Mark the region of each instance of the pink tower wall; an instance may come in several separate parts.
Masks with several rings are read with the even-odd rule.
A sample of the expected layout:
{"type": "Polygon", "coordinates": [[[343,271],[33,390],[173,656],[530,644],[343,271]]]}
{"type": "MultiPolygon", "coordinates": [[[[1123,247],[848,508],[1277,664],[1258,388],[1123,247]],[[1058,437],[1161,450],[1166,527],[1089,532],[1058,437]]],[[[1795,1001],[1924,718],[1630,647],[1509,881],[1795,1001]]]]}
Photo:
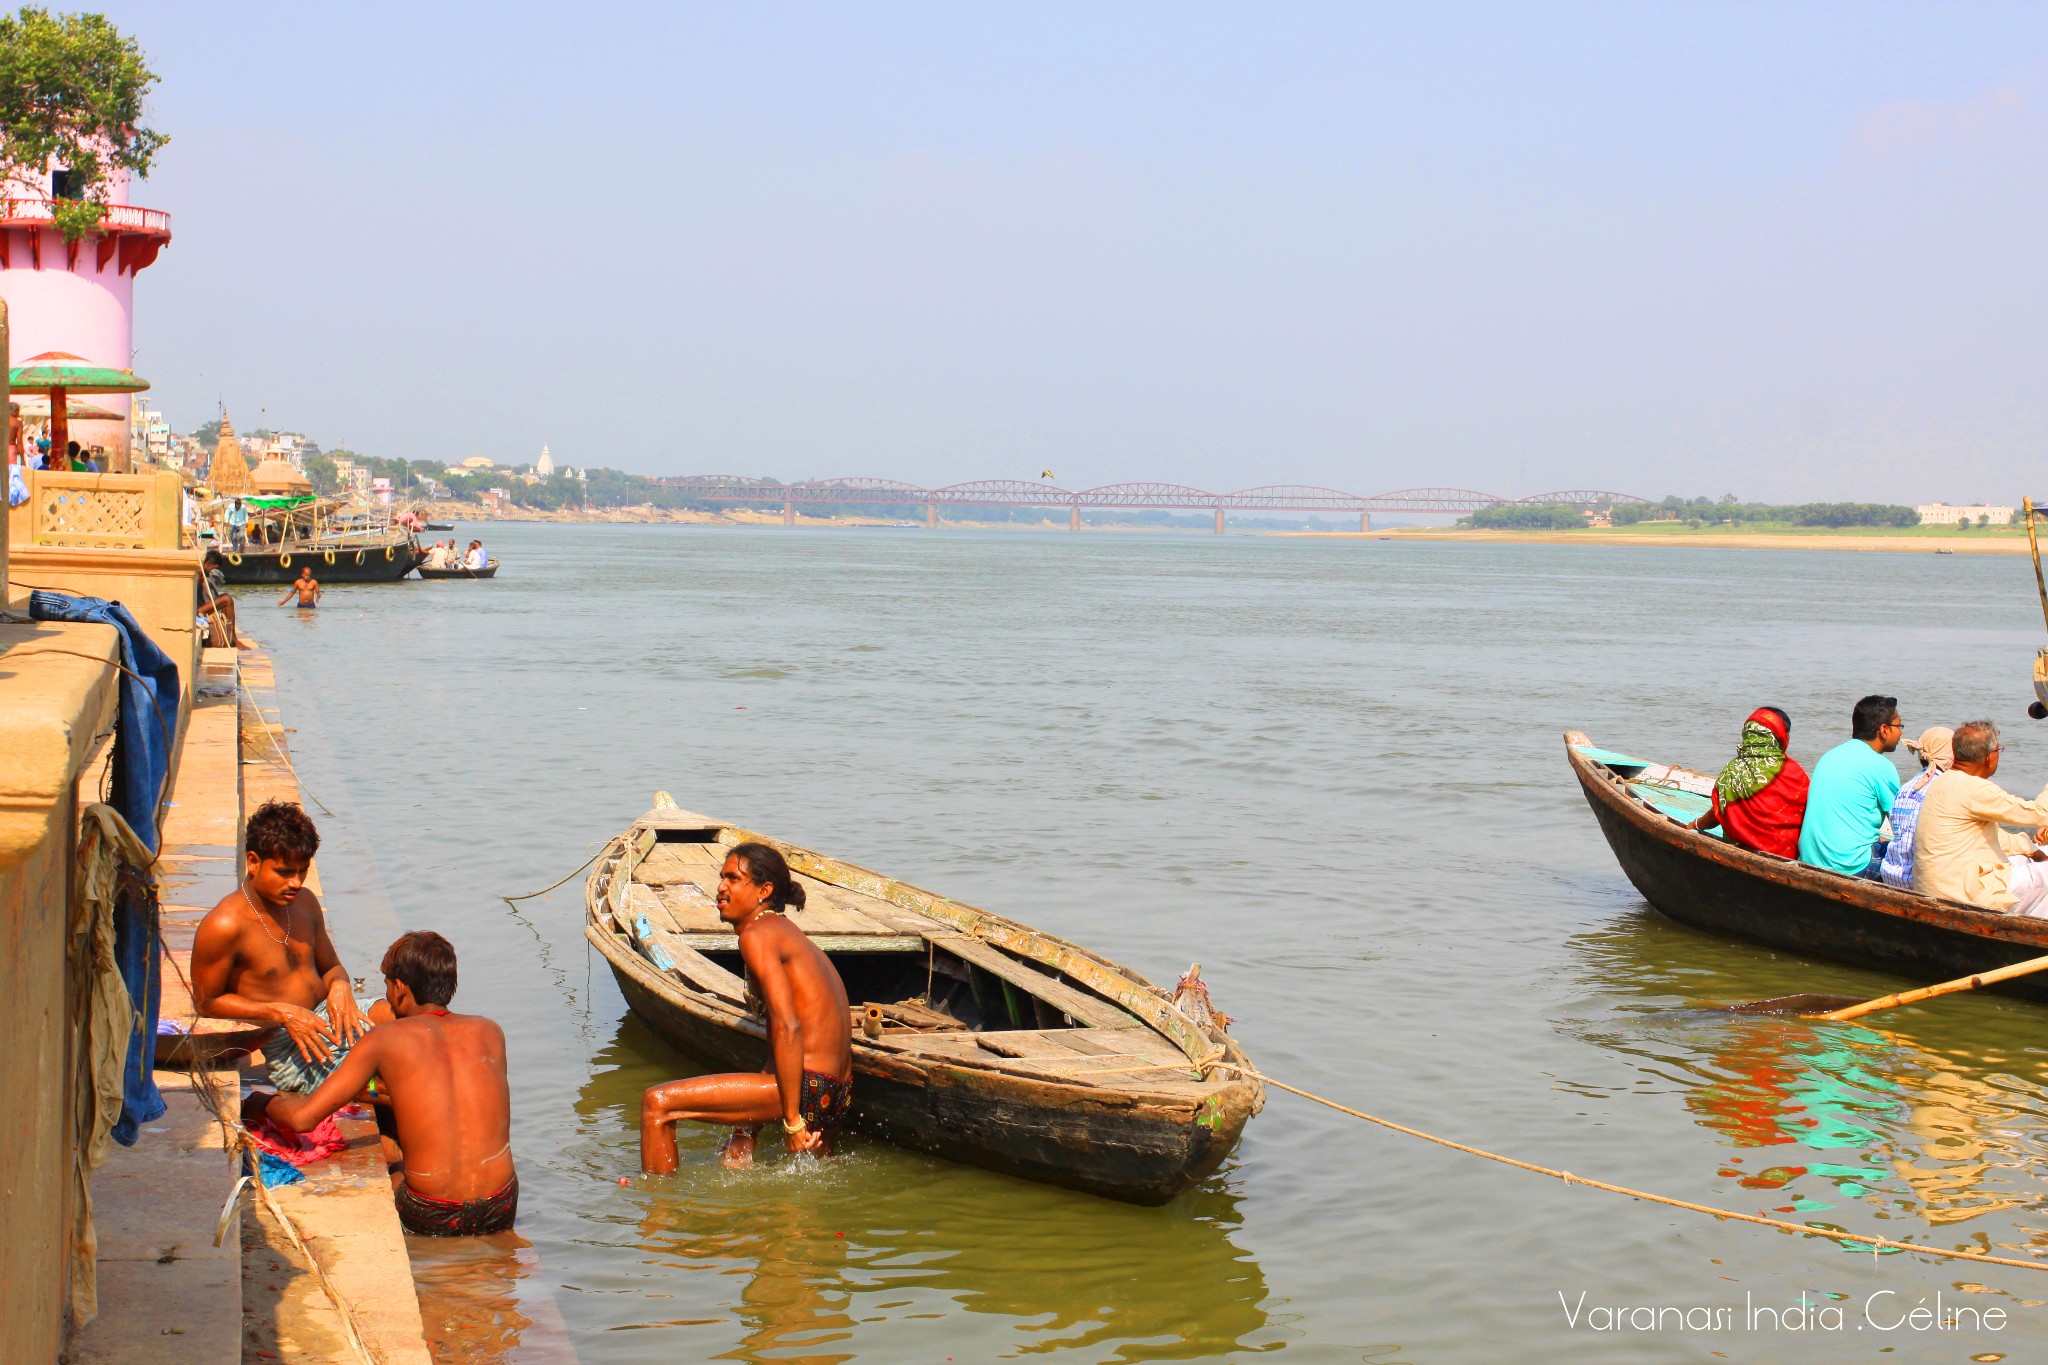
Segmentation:
{"type": "MultiPolygon", "coordinates": [[[[122,369],[133,368],[132,320],[135,273],[122,274],[118,255],[100,269],[91,237],[81,243],[75,269],[66,266],[66,243],[54,228],[40,231],[41,269],[35,269],[24,231],[15,228],[11,264],[0,271],[0,297],[7,302],[11,334],[9,364],[16,367],[30,357],[54,350],[72,353],[92,363],[122,369]]],[[[128,450],[130,394],[82,396],[81,400],[125,414],[122,422],[73,422],[72,437],[83,445],[128,450]]],[[[46,198],[50,192],[49,176],[8,179],[0,191],[9,197],[46,198]]],[[[106,202],[117,206],[128,204],[128,176],[117,173],[109,184],[106,202]]]]}

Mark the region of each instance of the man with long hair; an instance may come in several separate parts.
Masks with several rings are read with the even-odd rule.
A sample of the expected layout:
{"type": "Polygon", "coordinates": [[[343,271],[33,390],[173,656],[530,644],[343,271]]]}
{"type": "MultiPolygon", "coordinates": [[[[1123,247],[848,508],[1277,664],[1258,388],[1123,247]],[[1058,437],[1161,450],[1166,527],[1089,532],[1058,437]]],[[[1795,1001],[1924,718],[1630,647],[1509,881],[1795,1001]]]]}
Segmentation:
{"type": "Polygon", "coordinates": [[[833,963],[782,912],[803,906],[805,897],[779,851],[752,841],[734,847],[722,864],[716,899],[721,920],[734,927],[748,974],[764,1006],[772,1057],[763,1072],[703,1076],[658,1084],[644,1092],[641,1112],[643,1169],[652,1175],[673,1172],[679,1163],[673,1124],[689,1120],[734,1126],[721,1154],[727,1166],[749,1165],[760,1125],[779,1119],[789,1152],[830,1153],[832,1136],[847,1117],[852,1084],[851,1027],[847,994],[833,963]]]}

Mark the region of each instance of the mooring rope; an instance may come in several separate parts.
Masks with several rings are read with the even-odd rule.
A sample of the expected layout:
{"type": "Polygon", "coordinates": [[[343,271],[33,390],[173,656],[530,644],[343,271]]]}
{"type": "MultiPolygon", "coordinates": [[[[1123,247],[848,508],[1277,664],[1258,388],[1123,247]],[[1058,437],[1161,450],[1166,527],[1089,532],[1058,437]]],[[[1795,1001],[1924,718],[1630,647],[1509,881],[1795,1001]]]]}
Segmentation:
{"type": "MultiPolygon", "coordinates": [[[[245,683],[241,681],[238,667],[237,679],[238,732],[240,703],[246,697],[251,711],[264,731],[264,737],[272,751],[272,757],[282,761],[303,796],[309,799],[331,818],[335,813],[313,793],[298,772],[290,756],[288,748],[278,734],[268,733],[269,721],[264,717],[261,705],[245,683]]],[[[278,729],[281,734],[283,728],[280,721],[278,729]]]]}
{"type": "Polygon", "coordinates": [[[184,1037],[195,1096],[220,1127],[229,1160],[245,1162],[249,1173],[237,1179],[217,1224],[215,1245],[219,1247],[230,1215],[245,1187],[251,1188],[294,1247],[305,1260],[319,1286],[336,1311],[345,1338],[362,1365],[378,1365],[378,1361],[364,1340],[350,1303],[335,1286],[326,1269],[292,1219],[262,1182],[260,1167],[261,1153],[237,1115],[231,1119],[216,1088],[214,1068],[199,1058],[193,1038],[198,1021],[197,998],[184,969],[172,952],[159,924],[157,942],[164,961],[169,963],[193,1004],[192,1026],[184,1037]]]}
{"type": "Polygon", "coordinates": [[[1444,1138],[1354,1109],[1260,1073],[1254,1069],[1218,1061],[1210,1069],[1229,1070],[1370,1123],[1441,1146],[1577,1185],[1582,1185],[1685,1210],[1771,1227],[1805,1236],[1847,1240],[1900,1251],[1985,1264],[1994,1264],[2038,1271],[2048,1270],[2048,1263],[1907,1243],[1867,1234],[1825,1228],[1703,1205],[1594,1179],[1519,1160],[1444,1138]]]}
{"type": "Polygon", "coordinates": [[[563,885],[580,873],[611,847],[612,840],[608,842],[592,854],[568,874],[549,886],[538,891],[518,896],[501,896],[508,904],[545,895],[563,885]]]}

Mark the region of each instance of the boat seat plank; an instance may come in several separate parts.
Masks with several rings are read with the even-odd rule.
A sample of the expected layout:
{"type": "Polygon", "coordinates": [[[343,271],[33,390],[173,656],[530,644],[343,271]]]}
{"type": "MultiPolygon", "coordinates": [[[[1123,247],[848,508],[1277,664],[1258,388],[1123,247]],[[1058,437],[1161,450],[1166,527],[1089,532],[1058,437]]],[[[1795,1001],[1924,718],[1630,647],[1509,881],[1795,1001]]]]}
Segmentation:
{"type": "Polygon", "coordinates": [[[1037,967],[1020,962],[988,944],[965,935],[930,935],[934,945],[1003,979],[1037,997],[1074,1020],[1097,1028],[1124,1029],[1138,1026],[1138,1021],[1117,1007],[1055,979],[1037,967]]]}
{"type": "Polygon", "coordinates": [[[1022,1055],[1056,1057],[1071,1061],[1113,1060],[1130,1066],[1144,1061],[1184,1070],[1188,1064],[1186,1057],[1173,1042],[1148,1027],[1114,1029],[1080,1028],[1015,1031],[989,1031],[975,1035],[996,1050],[1019,1044],[1027,1049],[1022,1055]],[[1039,1040],[1043,1048],[1024,1040],[1039,1040]]]}
{"type": "Polygon", "coordinates": [[[692,872],[702,863],[691,863],[682,851],[704,847],[692,844],[673,844],[657,842],[634,869],[633,880],[637,883],[652,886],[659,886],[693,881],[692,872]]]}
{"type": "MultiPolygon", "coordinates": [[[[815,946],[827,954],[846,953],[875,953],[890,952],[923,954],[926,949],[925,940],[918,936],[874,934],[812,934],[807,935],[815,946]]],[[[738,936],[729,930],[720,933],[690,930],[681,935],[682,940],[700,952],[738,952],[738,936]]]]}
{"type": "Polygon", "coordinates": [[[643,955],[658,969],[734,1004],[745,1005],[746,989],[743,979],[711,960],[675,930],[661,901],[649,888],[634,885],[628,891],[628,916],[633,940],[638,944],[643,955]]]}
{"type": "Polygon", "coordinates": [[[1007,1031],[995,1037],[1004,1040],[997,1046],[988,1046],[989,1034],[892,1035],[891,1041],[905,1049],[936,1058],[997,1066],[1008,1073],[1039,1077],[1049,1081],[1123,1089],[1198,1093],[1202,1089],[1185,1058],[1173,1050],[1174,1064],[1147,1058],[1084,1056],[1061,1047],[1055,1039],[1069,1030],[1007,1031]]]}
{"type": "Polygon", "coordinates": [[[715,902],[702,888],[686,883],[663,885],[656,893],[680,933],[708,932],[730,932],[718,915],[715,902]]]}

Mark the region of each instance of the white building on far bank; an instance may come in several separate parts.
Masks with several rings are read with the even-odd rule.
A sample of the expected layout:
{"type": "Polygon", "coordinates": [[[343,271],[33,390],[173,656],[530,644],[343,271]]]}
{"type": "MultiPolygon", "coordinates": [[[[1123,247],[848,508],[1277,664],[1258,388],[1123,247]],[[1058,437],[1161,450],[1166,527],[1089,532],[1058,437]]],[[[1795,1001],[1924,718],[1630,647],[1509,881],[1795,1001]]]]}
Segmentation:
{"type": "Polygon", "coordinates": [[[544,444],[534,468],[535,474],[542,480],[549,478],[555,471],[555,466],[548,446],[544,444]]]}
{"type": "Polygon", "coordinates": [[[1976,504],[1972,505],[1953,505],[1938,502],[1916,507],[1922,525],[1954,525],[1964,521],[1974,524],[2007,525],[2015,521],[2016,509],[2011,506],[1976,504]]]}

